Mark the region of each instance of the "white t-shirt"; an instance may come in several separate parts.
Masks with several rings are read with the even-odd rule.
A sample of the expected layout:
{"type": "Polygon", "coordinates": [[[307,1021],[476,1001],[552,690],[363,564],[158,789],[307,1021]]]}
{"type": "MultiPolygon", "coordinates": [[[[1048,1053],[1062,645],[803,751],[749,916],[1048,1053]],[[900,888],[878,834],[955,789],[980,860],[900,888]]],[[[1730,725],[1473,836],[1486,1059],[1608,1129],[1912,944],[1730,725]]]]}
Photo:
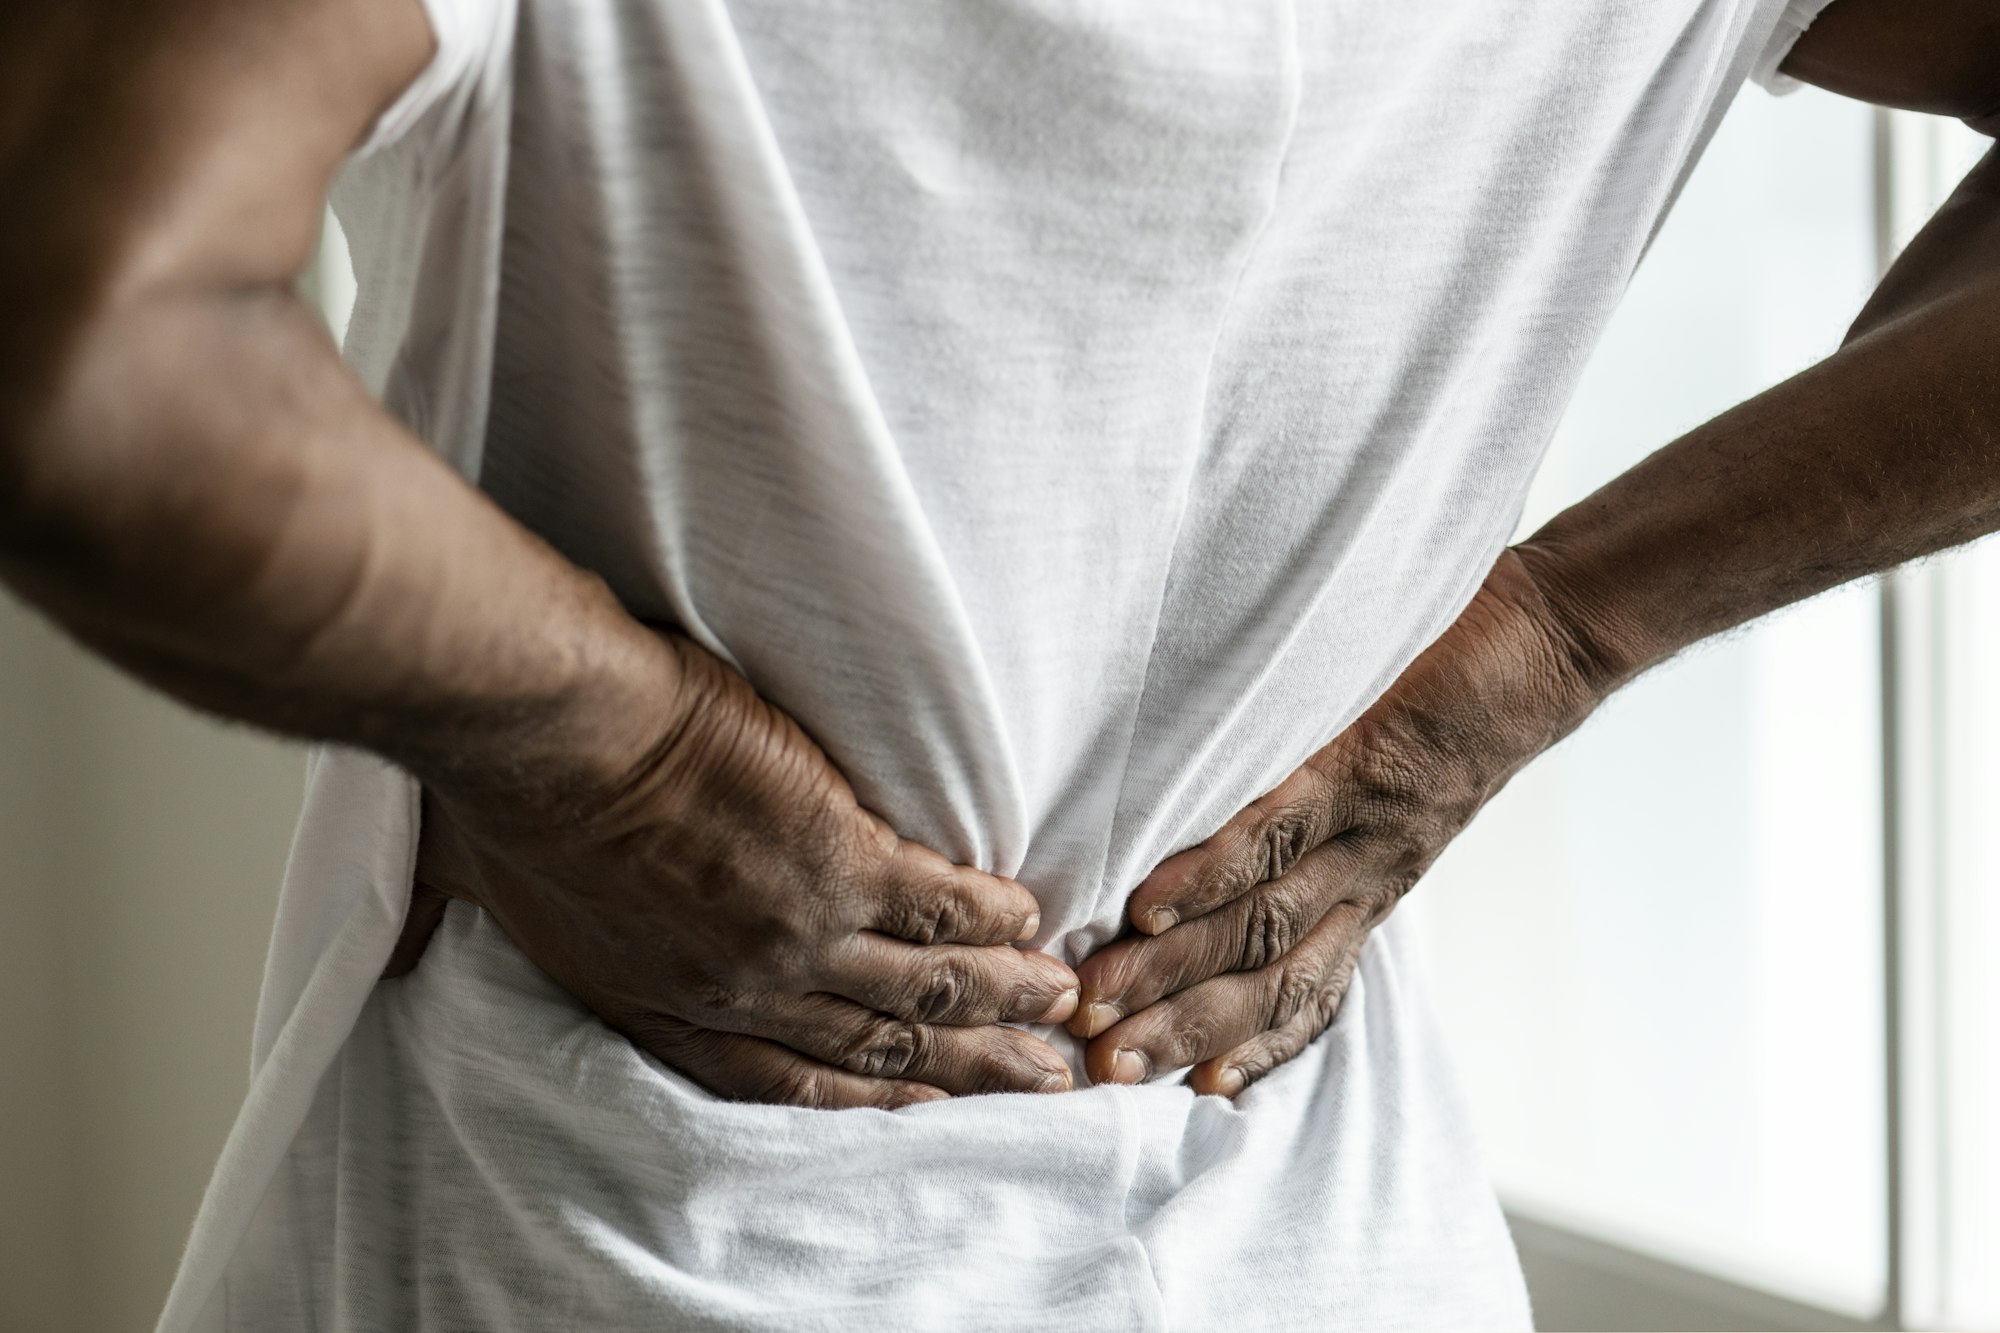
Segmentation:
{"type": "MultiPolygon", "coordinates": [[[[1028,884],[1044,908],[1040,946],[1076,962],[1119,930],[1126,895],[1158,860],[1203,838],[1338,732],[1458,613],[1501,548],[1586,354],[1697,154],[1743,80],[1770,72],[1822,0],[429,0],[441,50],[344,174],[337,196],[362,285],[348,355],[389,406],[528,525],[607,580],[637,614],[682,625],[798,718],[900,833],[1028,884]]],[[[528,964],[487,917],[457,905],[411,978],[376,984],[407,899],[417,811],[414,783],[375,759],[335,751],[318,758],[266,975],[249,1101],[219,1167],[162,1327],[363,1329],[1493,1327],[1528,1323],[1520,1271],[1396,923],[1376,933],[1333,1029],[1235,1102],[1194,1095],[1179,1078],[1058,1095],[962,1098],[888,1114],[728,1104],[632,1049],[528,964]]]]}

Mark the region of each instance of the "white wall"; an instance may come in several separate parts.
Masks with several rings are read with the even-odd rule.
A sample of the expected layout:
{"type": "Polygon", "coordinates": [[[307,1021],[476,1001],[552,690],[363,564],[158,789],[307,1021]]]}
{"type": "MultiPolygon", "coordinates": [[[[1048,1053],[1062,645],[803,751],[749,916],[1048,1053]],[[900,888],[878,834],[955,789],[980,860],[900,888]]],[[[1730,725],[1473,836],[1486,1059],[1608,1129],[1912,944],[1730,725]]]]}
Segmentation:
{"type": "Polygon", "coordinates": [[[17,604],[0,598],[0,1070],[0,1328],[62,1333],[149,1328],[156,1317],[202,1188],[246,1086],[250,1021],[280,873],[303,782],[302,751],[192,715],[97,664],[17,604]]]}

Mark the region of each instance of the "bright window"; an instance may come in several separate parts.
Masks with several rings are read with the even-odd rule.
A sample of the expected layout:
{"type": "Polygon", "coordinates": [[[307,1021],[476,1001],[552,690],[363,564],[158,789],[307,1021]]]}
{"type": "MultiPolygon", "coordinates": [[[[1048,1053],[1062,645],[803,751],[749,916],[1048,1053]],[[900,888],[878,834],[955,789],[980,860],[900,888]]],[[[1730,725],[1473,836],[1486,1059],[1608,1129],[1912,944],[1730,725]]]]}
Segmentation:
{"type": "MultiPolygon", "coordinates": [[[[1855,1319],[2000,1320],[2000,956],[2000,545],[1899,575],[1893,616],[1877,583],[1840,590],[1686,656],[1634,684],[1568,742],[1516,779],[1436,866],[1411,901],[1430,940],[1432,990],[1472,1095],[1495,1178],[1511,1210],[1658,1259],[1855,1319]],[[1901,921],[1894,967],[1884,920],[1901,921]],[[1897,839],[1885,840],[1886,812],[1897,809],[1897,839]]],[[[1524,532],[1683,431],[1831,352],[1871,288],[1885,241],[1902,241],[1966,164],[1971,137],[1808,90],[1785,100],[1747,94],[1730,114],[1633,284],[1553,445],[1524,522],[1524,532]]]]}

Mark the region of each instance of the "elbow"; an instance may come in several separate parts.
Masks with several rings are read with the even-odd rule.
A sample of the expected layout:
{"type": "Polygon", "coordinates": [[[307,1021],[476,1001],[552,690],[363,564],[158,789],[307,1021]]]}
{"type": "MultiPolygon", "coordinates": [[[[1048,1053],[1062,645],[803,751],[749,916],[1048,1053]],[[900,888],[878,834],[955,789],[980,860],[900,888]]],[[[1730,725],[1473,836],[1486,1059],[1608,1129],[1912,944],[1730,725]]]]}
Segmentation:
{"type": "Polygon", "coordinates": [[[1984,41],[1968,52],[1959,72],[1957,102],[1951,111],[1970,128],[1990,138],[2000,139],[2000,30],[1996,30],[1984,41]]]}
{"type": "MultiPolygon", "coordinates": [[[[0,553],[15,554],[43,504],[52,459],[60,453],[60,423],[96,330],[108,321],[119,251],[82,224],[61,227],[64,209],[21,209],[0,221],[0,553]]],[[[0,197],[16,190],[21,198],[36,198],[32,182],[0,160],[0,197]]]]}
{"type": "Polygon", "coordinates": [[[2000,138],[2000,31],[1993,38],[1968,55],[1959,69],[1957,103],[1951,110],[1965,125],[1990,138],[2000,138]]]}
{"type": "MultiPolygon", "coordinates": [[[[52,318],[29,302],[8,302],[0,308],[0,558],[20,557],[37,544],[47,525],[47,483],[53,459],[60,451],[58,423],[74,338],[74,322],[52,318]]],[[[0,291],[19,288],[0,277],[0,291]]]]}
{"type": "Polygon", "coordinates": [[[81,255],[29,242],[12,228],[0,227],[0,556],[19,556],[47,526],[49,480],[62,453],[61,424],[95,328],[104,321],[95,313],[102,302],[104,266],[86,262],[81,255]]]}
{"type": "Polygon", "coordinates": [[[1991,138],[2000,139],[2000,79],[1995,79],[1996,86],[1987,92],[1977,103],[1982,109],[1964,117],[1964,123],[1977,132],[1991,138]]]}
{"type": "MultiPolygon", "coordinates": [[[[50,546],[56,526],[47,483],[54,446],[37,418],[44,415],[14,402],[0,403],[0,563],[25,563],[50,546]]],[[[0,397],[13,398],[12,387],[0,388],[0,397]]]]}
{"type": "Polygon", "coordinates": [[[293,485],[302,463],[292,451],[273,447],[269,436],[291,421],[316,355],[338,363],[321,324],[286,285],[273,285],[262,291],[191,292],[86,309],[64,305],[61,316],[33,322],[0,313],[0,350],[27,345],[33,355],[0,360],[0,561],[48,572],[99,569],[109,562],[135,568],[176,553],[197,513],[208,516],[223,487],[252,496],[255,506],[277,502],[260,484],[293,485]],[[247,459],[277,457],[253,482],[243,478],[247,459]]]}
{"type": "Polygon", "coordinates": [[[44,524],[36,521],[47,457],[52,447],[49,424],[54,414],[52,396],[44,374],[33,373],[19,347],[33,339],[33,332],[16,327],[21,321],[0,315],[0,560],[24,555],[35,542],[35,534],[44,524]]]}
{"type": "Polygon", "coordinates": [[[67,544],[75,515],[75,479],[80,407],[119,395],[90,369],[94,347],[103,340],[101,323],[65,303],[44,303],[37,314],[27,302],[0,313],[0,562],[37,564],[52,550],[67,544]]]}

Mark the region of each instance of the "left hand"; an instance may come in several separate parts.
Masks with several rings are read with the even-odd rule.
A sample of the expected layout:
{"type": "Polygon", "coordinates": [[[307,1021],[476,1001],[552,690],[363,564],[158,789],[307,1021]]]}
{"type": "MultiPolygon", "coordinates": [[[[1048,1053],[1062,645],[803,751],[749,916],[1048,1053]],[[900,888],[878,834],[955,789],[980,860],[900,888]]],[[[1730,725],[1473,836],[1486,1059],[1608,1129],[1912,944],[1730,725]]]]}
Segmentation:
{"type": "Polygon", "coordinates": [[[1352,725],[1276,788],[1244,809],[1205,842],[1165,860],[1133,893],[1127,910],[1136,931],[1105,946],[1075,969],[1083,990],[1070,1032],[1089,1038],[1085,1068],[1094,1082],[1138,1083],[1160,1072],[1194,1065],[1189,1081],[1195,1092],[1230,1096],[1298,1053],[1333,1021],[1368,935],[1511,774],[1582,722],[1605,692],[1550,608],[1521,554],[1511,549],[1502,555],[1465,611],[1352,725]]]}

